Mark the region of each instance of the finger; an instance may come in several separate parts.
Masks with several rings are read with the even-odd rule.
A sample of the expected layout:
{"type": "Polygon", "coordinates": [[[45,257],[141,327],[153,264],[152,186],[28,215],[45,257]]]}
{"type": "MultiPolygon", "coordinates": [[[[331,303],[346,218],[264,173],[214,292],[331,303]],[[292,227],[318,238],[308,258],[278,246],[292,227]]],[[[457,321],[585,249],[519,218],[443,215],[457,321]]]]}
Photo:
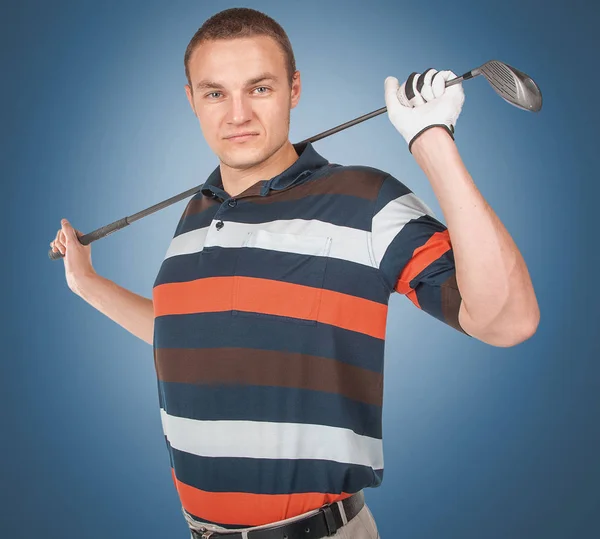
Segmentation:
{"type": "Polygon", "coordinates": [[[399,101],[401,105],[408,108],[413,108],[409,101],[406,95],[405,90],[405,82],[400,86],[397,78],[393,77],[388,77],[386,80],[386,103],[390,100],[399,101]]]}
{"type": "Polygon", "coordinates": [[[60,238],[60,232],[62,231],[58,230],[55,238],[50,244],[55,253],[59,251],[59,250],[58,246],[60,238]]]}
{"type": "Polygon", "coordinates": [[[55,240],[50,243],[51,248],[53,252],[59,252],[64,255],[63,248],[58,241],[59,240],[55,240]]]}
{"type": "Polygon", "coordinates": [[[64,254],[65,243],[63,238],[62,231],[59,230],[55,239],[52,243],[55,250],[61,253],[62,254],[64,254]]]}
{"type": "Polygon", "coordinates": [[[63,236],[65,240],[65,244],[68,245],[74,239],[74,231],[72,227],[69,222],[65,219],[64,218],[61,222],[63,236]]]}
{"type": "Polygon", "coordinates": [[[399,98],[398,92],[399,88],[399,83],[398,79],[392,76],[388,76],[384,82],[384,90],[386,106],[389,108],[395,105],[399,98]]]}
{"type": "Polygon", "coordinates": [[[417,88],[417,82],[420,74],[413,71],[404,84],[404,91],[407,98],[411,106],[415,107],[421,105],[425,102],[418,89],[417,88]]]}
{"type": "Polygon", "coordinates": [[[412,108],[413,105],[412,105],[407,96],[406,87],[406,81],[402,83],[397,92],[397,98],[403,106],[404,106],[408,108],[412,108]]]}
{"type": "Polygon", "coordinates": [[[417,89],[420,93],[426,103],[427,102],[432,101],[436,97],[432,91],[431,82],[433,78],[438,71],[432,68],[429,68],[418,78],[417,83],[417,89]]]}
{"type": "Polygon", "coordinates": [[[63,254],[65,253],[67,244],[66,239],[62,230],[59,234],[59,238],[57,239],[56,243],[61,253],[63,254]]]}
{"type": "Polygon", "coordinates": [[[442,95],[446,92],[451,92],[453,93],[457,91],[459,92],[461,91],[457,88],[454,87],[459,87],[463,83],[459,83],[450,87],[446,89],[446,81],[453,79],[457,77],[452,71],[448,70],[444,70],[437,73],[432,82],[432,89],[435,96],[438,97],[442,95]]]}

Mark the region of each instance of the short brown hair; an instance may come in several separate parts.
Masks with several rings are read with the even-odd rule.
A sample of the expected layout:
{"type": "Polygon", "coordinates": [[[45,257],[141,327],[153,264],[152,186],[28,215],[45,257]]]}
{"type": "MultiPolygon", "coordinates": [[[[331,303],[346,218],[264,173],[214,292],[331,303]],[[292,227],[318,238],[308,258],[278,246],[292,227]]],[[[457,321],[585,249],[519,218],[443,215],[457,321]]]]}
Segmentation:
{"type": "Polygon", "coordinates": [[[230,8],[217,13],[205,21],[192,38],[187,47],[184,57],[185,74],[189,85],[192,87],[189,70],[189,60],[193,52],[200,43],[208,40],[230,39],[264,35],[275,39],[282,49],[286,59],[286,67],[290,86],[296,69],[294,54],[288,36],[279,23],[262,12],[248,8],[230,8]]]}

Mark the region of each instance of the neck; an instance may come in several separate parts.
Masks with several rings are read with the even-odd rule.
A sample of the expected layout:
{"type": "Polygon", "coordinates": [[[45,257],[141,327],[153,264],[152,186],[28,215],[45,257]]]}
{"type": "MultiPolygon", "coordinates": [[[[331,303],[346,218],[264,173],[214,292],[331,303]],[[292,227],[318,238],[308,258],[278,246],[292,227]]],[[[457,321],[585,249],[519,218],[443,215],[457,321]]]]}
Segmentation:
{"type": "Polygon", "coordinates": [[[298,159],[298,155],[289,139],[274,154],[264,161],[254,166],[247,169],[236,169],[229,167],[222,162],[220,164],[221,177],[224,189],[230,196],[234,197],[241,193],[260,180],[269,179],[279,174],[288,168],[298,159]]]}

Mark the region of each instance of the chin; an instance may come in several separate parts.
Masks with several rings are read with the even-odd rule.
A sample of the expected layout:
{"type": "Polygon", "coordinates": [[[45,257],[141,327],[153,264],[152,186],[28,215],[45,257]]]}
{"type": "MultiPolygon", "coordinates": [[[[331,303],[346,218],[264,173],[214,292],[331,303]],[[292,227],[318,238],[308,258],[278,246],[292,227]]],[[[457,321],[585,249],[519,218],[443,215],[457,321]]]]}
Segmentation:
{"type": "Polygon", "coordinates": [[[231,168],[242,169],[251,167],[261,163],[269,157],[274,151],[267,148],[240,147],[233,150],[230,149],[221,153],[219,157],[222,162],[231,168]]]}

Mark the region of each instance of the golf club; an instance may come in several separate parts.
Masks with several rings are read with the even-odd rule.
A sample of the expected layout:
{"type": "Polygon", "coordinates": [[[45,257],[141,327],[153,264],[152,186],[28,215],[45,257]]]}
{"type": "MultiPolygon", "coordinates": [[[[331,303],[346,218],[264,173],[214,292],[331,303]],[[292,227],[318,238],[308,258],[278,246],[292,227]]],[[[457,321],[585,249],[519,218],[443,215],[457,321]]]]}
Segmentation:
{"type": "MultiPolygon", "coordinates": [[[[490,60],[479,67],[467,72],[459,77],[446,81],[445,86],[449,87],[462,81],[471,79],[481,75],[485,77],[495,91],[507,102],[523,110],[535,112],[540,112],[542,105],[542,95],[539,87],[528,75],[505,63],[495,60],[490,60]]],[[[130,216],[125,217],[82,236],[77,239],[83,246],[106,236],[126,226],[139,219],[195,194],[202,188],[202,184],[177,195],[130,216]]],[[[384,107],[299,142],[299,144],[314,142],[381,114],[388,109],[384,107]]],[[[64,257],[59,251],[55,252],[50,248],[48,255],[50,259],[54,260],[64,257]]]]}

